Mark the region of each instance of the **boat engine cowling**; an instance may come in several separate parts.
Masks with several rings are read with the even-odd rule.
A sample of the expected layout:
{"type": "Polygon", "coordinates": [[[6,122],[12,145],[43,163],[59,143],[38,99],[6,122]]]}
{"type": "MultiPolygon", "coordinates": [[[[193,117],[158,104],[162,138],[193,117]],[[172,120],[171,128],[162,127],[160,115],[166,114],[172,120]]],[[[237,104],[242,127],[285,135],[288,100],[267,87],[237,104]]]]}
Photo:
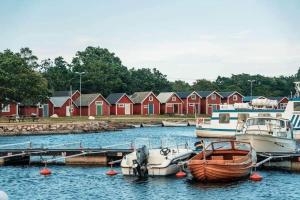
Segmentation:
{"type": "Polygon", "coordinates": [[[133,170],[134,174],[140,176],[138,177],[143,177],[147,176],[148,172],[147,167],[148,162],[147,164],[149,153],[148,149],[145,145],[140,148],[136,149],[136,157],[137,159],[132,161],[133,163],[133,170]]]}

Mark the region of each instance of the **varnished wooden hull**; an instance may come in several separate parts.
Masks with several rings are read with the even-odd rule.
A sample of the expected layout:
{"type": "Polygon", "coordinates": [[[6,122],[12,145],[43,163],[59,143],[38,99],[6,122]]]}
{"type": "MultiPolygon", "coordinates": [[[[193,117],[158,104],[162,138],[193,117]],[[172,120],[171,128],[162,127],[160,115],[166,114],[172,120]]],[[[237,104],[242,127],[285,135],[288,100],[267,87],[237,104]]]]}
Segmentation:
{"type": "Polygon", "coordinates": [[[251,160],[243,164],[235,163],[225,163],[223,164],[211,161],[203,160],[191,160],[188,165],[190,171],[192,175],[196,180],[204,182],[206,181],[210,182],[223,181],[230,181],[238,179],[240,179],[249,175],[251,171],[252,164],[251,160]]]}

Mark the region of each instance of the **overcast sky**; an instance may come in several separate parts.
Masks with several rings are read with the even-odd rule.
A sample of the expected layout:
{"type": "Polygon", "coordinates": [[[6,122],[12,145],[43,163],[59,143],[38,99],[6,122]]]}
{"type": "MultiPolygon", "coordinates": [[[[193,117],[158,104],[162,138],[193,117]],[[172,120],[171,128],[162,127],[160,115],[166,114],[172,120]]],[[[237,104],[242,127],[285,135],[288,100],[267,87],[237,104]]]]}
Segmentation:
{"type": "Polygon", "coordinates": [[[270,76],[295,74],[300,66],[300,0],[294,0],[261,0],[257,1],[217,0],[209,0],[205,1],[195,0],[176,1],[172,0],[157,1],[149,0],[142,1],[112,0],[95,1],[55,0],[48,1],[28,0],[0,0],[0,51],[8,48],[17,51],[22,47],[30,47],[40,59],[51,58],[62,56],[69,62],[77,51],[89,46],[98,46],[107,48],[121,58],[124,65],[130,68],[155,67],[168,76],[170,80],[180,79],[190,82],[200,78],[215,79],[218,75],[227,76],[239,73],[261,74],[270,76]]]}

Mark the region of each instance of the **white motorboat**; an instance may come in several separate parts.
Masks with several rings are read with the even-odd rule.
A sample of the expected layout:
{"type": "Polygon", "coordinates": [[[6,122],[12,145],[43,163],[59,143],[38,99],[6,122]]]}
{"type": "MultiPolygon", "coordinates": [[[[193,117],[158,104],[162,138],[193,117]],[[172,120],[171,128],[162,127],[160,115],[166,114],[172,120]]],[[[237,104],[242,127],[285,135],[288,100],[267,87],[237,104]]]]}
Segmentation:
{"type": "Polygon", "coordinates": [[[293,137],[293,127],[288,119],[267,117],[255,117],[247,119],[241,133],[236,134],[236,140],[244,142],[249,142],[255,150],[259,153],[263,152],[274,153],[291,153],[296,151],[296,142],[293,137]]]}
{"type": "Polygon", "coordinates": [[[281,117],[284,110],[264,108],[265,109],[259,108],[250,107],[248,103],[241,103],[239,104],[235,104],[234,106],[230,105],[221,105],[220,110],[214,110],[211,118],[197,118],[196,123],[196,133],[197,137],[208,138],[229,138],[234,139],[236,132],[239,133],[242,129],[242,125],[248,118],[253,117],[263,116],[274,117],[281,117]]]}
{"type": "Polygon", "coordinates": [[[180,169],[179,162],[188,160],[191,156],[193,152],[192,150],[187,148],[187,146],[183,147],[169,147],[148,149],[146,145],[143,145],[142,147],[135,149],[135,151],[123,157],[121,163],[121,167],[123,175],[133,175],[137,176],[142,177],[149,175],[154,176],[164,176],[171,175],[177,173],[180,169]]]}
{"type": "Polygon", "coordinates": [[[165,127],[184,127],[188,126],[188,123],[185,121],[176,121],[178,122],[171,121],[173,122],[169,121],[162,121],[162,125],[165,127]]]}

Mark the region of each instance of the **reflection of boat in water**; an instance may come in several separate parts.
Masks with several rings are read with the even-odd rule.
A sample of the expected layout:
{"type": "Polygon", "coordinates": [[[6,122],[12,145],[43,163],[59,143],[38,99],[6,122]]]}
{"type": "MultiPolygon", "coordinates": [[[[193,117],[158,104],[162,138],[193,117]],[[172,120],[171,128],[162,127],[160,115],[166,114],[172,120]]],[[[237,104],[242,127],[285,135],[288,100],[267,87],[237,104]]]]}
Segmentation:
{"type": "Polygon", "coordinates": [[[154,148],[148,149],[146,145],[143,145],[139,148],[135,149],[135,151],[123,157],[121,164],[122,171],[123,175],[134,175],[142,177],[149,175],[160,176],[165,176],[177,173],[180,169],[179,162],[188,160],[193,152],[192,150],[187,148],[187,144],[182,147],[178,146],[174,147],[168,147],[154,148]]]}
{"type": "Polygon", "coordinates": [[[256,154],[249,143],[240,142],[236,141],[222,141],[218,142],[213,142],[209,145],[202,151],[198,154],[189,160],[188,167],[194,179],[204,182],[209,181],[230,181],[242,178],[248,176],[250,173],[252,168],[256,162],[256,154]]]}
{"type": "Polygon", "coordinates": [[[282,153],[290,153],[296,151],[296,142],[293,138],[293,129],[291,124],[289,120],[285,119],[274,118],[268,117],[256,117],[247,119],[242,132],[236,135],[236,139],[239,141],[250,142],[253,148],[258,152],[282,153]]]}
{"type": "Polygon", "coordinates": [[[162,125],[165,127],[183,127],[188,126],[188,123],[185,121],[179,121],[175,122],[167,121],[162,121],[162,125]]]}

